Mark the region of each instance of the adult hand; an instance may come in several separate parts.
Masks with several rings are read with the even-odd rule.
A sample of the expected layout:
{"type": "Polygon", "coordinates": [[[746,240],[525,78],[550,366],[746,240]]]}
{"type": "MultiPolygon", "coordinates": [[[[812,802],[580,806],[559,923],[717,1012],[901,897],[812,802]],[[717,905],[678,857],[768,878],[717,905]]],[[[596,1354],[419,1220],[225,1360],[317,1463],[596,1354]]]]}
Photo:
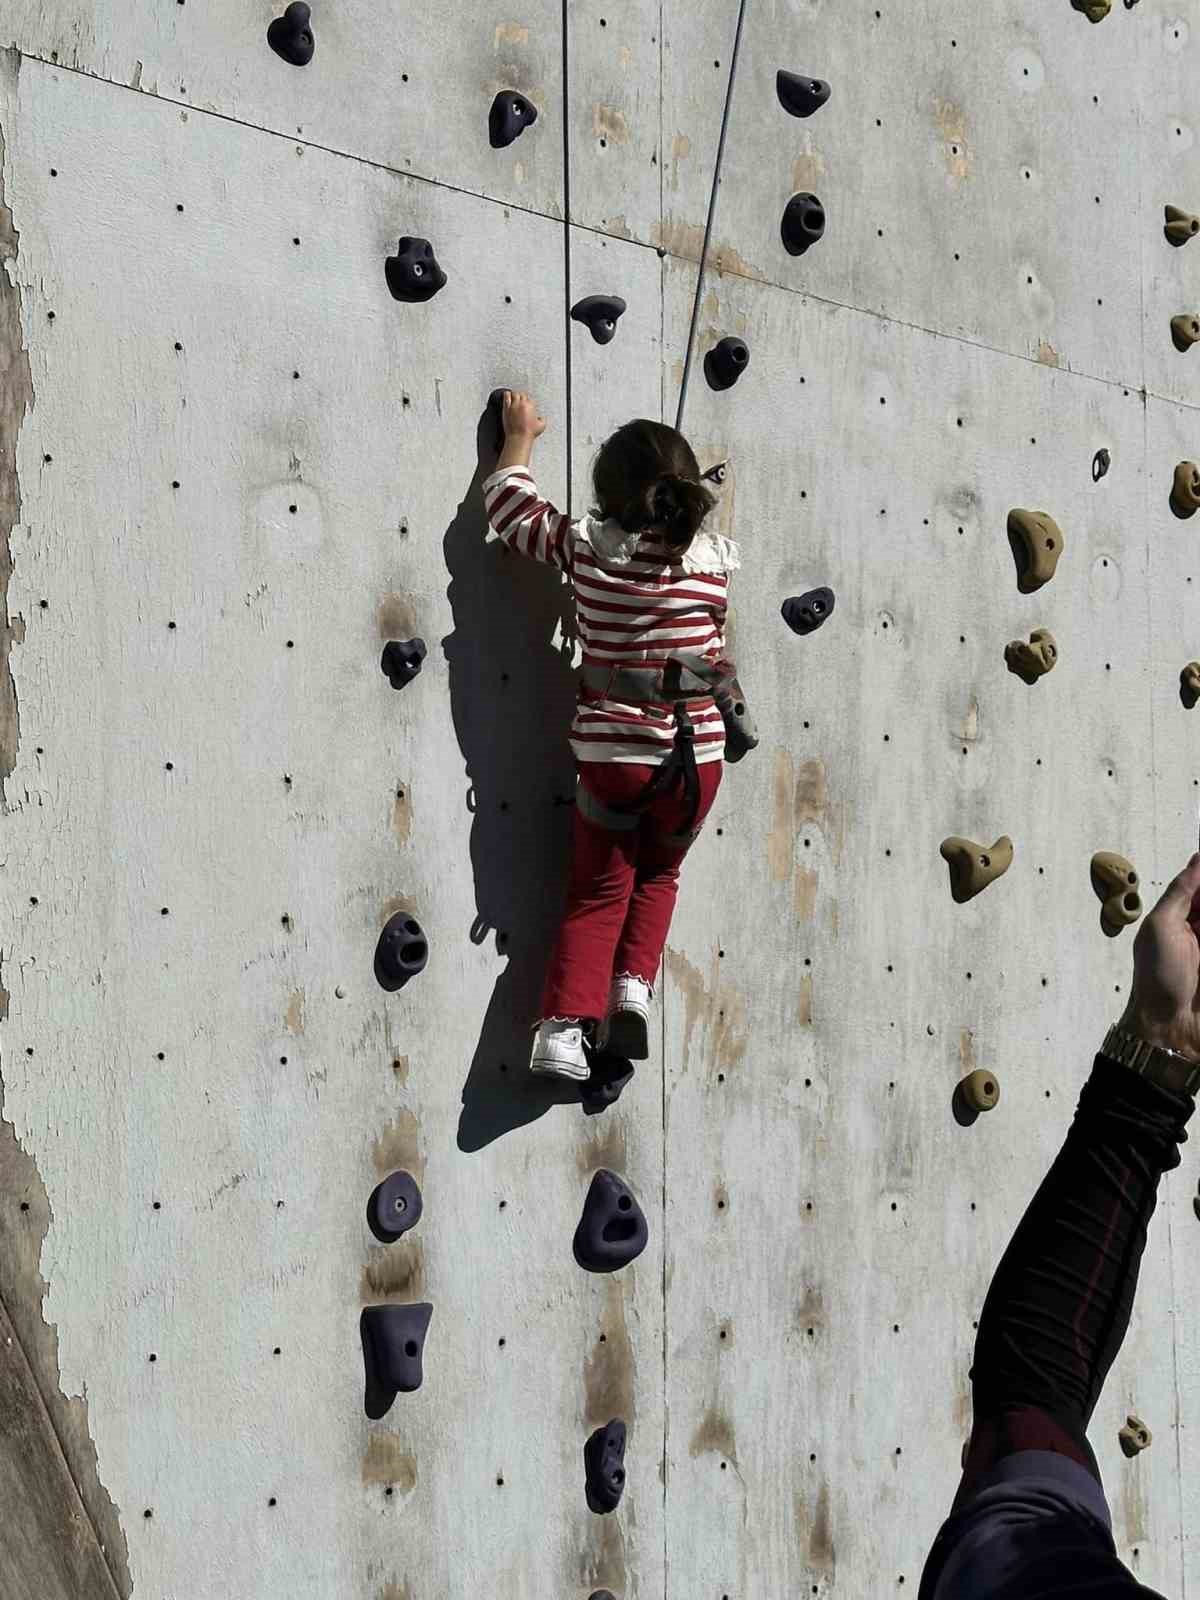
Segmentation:
{"type": "Polygon", "coordinates": [[[531,396],[523,392],[510,391],[505,389],[503,400],[503,421],[506,438],[519,437],[534,439],[540,436],[547,426],[546,420],[538,415],[537,408],[531,396]]]}
{"type": "Polygon", "coordinates": [[[1200,853],[1196,853],[1166,889],[1156,905],[1139,927],[1133,943],[1134,968],[1131,997],[1119,1024],[1135,1034],[1200,1061],[1200,853]]]}

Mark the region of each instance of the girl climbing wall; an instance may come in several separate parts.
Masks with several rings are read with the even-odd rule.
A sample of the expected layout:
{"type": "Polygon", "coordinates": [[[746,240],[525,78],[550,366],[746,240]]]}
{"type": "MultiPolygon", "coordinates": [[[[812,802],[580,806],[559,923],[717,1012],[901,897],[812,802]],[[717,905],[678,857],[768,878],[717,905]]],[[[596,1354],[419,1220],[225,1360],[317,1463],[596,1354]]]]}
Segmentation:
{"type": "Polygon", "coordinates": [[[579,777],[566,911],[548,967],[530,1065],[533,1072],[581,1080],[590,1076],[583,1039],[634,1061],[647,1059],[649,1006],[677,895],[680,864],[703,825],[721,783],[726,747],[725,716],[741,694],[723,642],[729,574],[741,564],[734,541],[700,526],[717,501],[701,481],[693,450],[677,430],[643,418],[625,424],[604,443],[593,469],[596,509],[574,523],[540,496],[528,466],[533,444],[547,426],[529,395],[505,390],[503,405],[504,443],[496,469],[482,484],[489,524],[511,549],[561,568],[573,584],[582,654],[579,699],[570,737],[579,777]]]}

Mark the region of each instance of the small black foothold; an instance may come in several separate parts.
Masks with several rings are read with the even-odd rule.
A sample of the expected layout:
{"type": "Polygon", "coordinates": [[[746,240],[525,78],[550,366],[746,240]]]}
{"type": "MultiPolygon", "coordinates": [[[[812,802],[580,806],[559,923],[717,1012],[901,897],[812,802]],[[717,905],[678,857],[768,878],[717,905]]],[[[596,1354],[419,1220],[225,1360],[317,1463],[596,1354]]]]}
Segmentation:
{"type": "Polygon", "coordinates": [[[781,614],[791,631],[803,636],[815,632],[828,618],[834,609],[835,597],[831,588],[819,587],[800,596],[786,599],[781,608],[781,614]]]}
{"type": "Polygon", "coordinates": [[[781,222],[781,235],[783,244],[788,253],[795,256],[802,255],[823,236],[825,225],[825,213],[822,204],[814,194],[803,192],[791,197],[785,209],[781,222]]]}
{"type": "Polygon", "coordinates": [[[591,1077],[581,1086],[581,1104],[586,1115],[598,1115],[617,1101],[623,1088],[627,1086],[634,1076],[634,1065],[625,1058],[610,1052],[597,1052],[590,1057],[591,1077]]]}
{"type": "Polygon", "coordinates": [[[395,690],[402,689],[418,675],[427,652],[424,640],[419,638],[403,641],[389,641],[382,652],[381,669],[395,690]]]}
{"type": "Polygon", "coordinates": [[[749,351],[745,342],[735,336],[726,336],[707,352],[704,359],[705,377],[713,390],[726,390],[734,384],[748,365],[749,351]]]}
{"type": "Polygon", "coordinates": [[[489,136],[492,147],[499,148],[508,146],[529,126],[537,120],[537,110],[527,98],[515,90],[499,91],[494,99],[489,114],[489,136]]]}
{"type": "Polygon", "coordinates": [[[584,1447],[584,1456],[586,1480],[586,1497],[589,1508],[598,1515],[614,1511],[621,1498],[625,1482],[624,1458],[626,1443],[626,1425],[621,1419],[614,1419],[605,1426],[596,1430],[590,1437],[584,1447]]]}
{"type": "Polygon", "coordinates": [[[419,924],[409,913],[401,911],[394,914],[385,925],[377,944],[374,965],[376,979],[385,990],[393,993],[425,969],[428,955],[428,944],[419,924]]]}
{"type": "Polygon", "coordinates": [[[429,241],[411,236],[403,236],[399,239],[397,256],[385,259],[385,274],[389,291],[396,300],[411,303],[423,303],[429,301],[447,282],[446,276],[438,264],[429,241]]]}
{"type": "Polygon", "coordinates": [[[1093,481],[1098,481],[1107,474],[1111,463],[1111,456],[1107,448],[1101,448],[1096,453],[1093,459],[1092,470],[1093,481]]]}
{"type": "Polygon", "coordinates": [[[828,101],[831,91],[830,85],[823,80],[799,75],[779,68],[776,78],[777,95],[783,108],[793,116],[804,118],[811,115],[828,101]]]}
{"type": "Polygon", "coordinates": [[[403,1170],[397,1170],[384,1179],[372,1192],[367,1205],[367,1220],[372,1233],[383,1243],[391,1243],[415,1226],[422,1214],[423,1202],[419,1187],[411,1174],[403,1170]]]}
{"type": "Polygon", "coordinates": [[[309,24],[311,7],[302,0],[295,0],[287,6],[283,15],[270,23],[267,36],[269,46],[283,59],[293,65],[304,66],[310,63],[314,52],[315,41],[309,24]]]}
{"type": "Polygon", "coordinates": [[[617,321],[626,309],[626,302],[618,296],[593,295],[580,300],[571,310],[571,318],[586,324],[596,343],[605,344],[611,341],[615,334],[617,321]]]}
{"type": "Polygon", "coordinates": [[[644,1249],[648,1241],[648,1226],[644,1215],[633,1193],[621,1178],[606,1169],[599,1169],[592,1179],[573,1241],[573,1250],[577,1263],[586,1270],[599,1273],[616,1271],[633,1261],[644,1249]]]}
{"type": "Polygon", "coordinates": [[[376,1420],[387,1414],[398,1392],[410,1393],[420,1389],[423,1379],[423,1347],[433,1308],[428,1302],[400,1305],[389,1304],[366,1307],[361,1312],[360,1327],[365,1373],[365,1411],[368,1418],[376,1420]]]}

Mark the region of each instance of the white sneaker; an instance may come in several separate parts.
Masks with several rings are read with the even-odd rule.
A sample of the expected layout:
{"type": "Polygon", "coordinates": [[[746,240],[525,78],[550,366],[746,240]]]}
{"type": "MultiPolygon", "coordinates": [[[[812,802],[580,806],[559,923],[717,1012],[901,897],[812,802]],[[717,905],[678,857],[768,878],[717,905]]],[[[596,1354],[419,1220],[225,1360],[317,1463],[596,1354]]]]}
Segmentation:
{"type": "Polygon", "coordinates": [[[582,1041],[583,1029],[581,1023],[551,1019],[542,1022],[537,1031],[533,1047],[530,1069],[535,1074],[561,1077],[577,1081],[587,1080],[590,1076],[590,1068],[584,1053],[582,1041]]]}
{"type": "Polygon", "coordinates": [[[648,1057],[648,1032],[649,1008],[653,998],[651,985],[635,977],[623,976],[613,979],[607,1013],[597,1029],[596,1047],[609,1050],[629,1061],[645,1061],[648,1057]]]}

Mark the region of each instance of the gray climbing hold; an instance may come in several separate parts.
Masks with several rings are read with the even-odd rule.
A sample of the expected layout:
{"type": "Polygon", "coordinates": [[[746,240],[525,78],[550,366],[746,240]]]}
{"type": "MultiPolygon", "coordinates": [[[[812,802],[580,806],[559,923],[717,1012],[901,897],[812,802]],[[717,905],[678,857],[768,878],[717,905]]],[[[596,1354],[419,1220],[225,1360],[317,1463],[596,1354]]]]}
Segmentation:
{"type": "Polygon", "coordinates": [[[447,282],[446,276],[438,264],[428,240],[411,236],[403,236],[399,239],[397,255],[386,259],[385,275],[389,291],[396,300],[411,303],[423,303],[429,301],[447,282]]]}
{"type": "Polygon", "coordinates": [[[793,256],[802,255],[823,236],[825,225],[825,211],[820,201],[813,193],[803,192],[791,197],[785,209],[781,222],[781,236],[785,249],[793,256]]]}
{"type": "Polygon", "coordinates": [[[823,80],[799,75],[779,68],[776,77],[777,96],[784,109],[794,116],[804,118],[810,116],[828,101],[831,91],[830,85],[823,80]]]}
{"type": "Polygon", "coordinates": [[[386,991],[395,992],[424,970],[428,956],[428,943],[418,922],[407,912],[401,911],[394,914],[385,925],[377,944],[374,965],[376,979],[386,991]]]}
{"type": "Polygon", "coordinates": [[[294,0],[287,6],[283,15],[270,23],[267,36],[268,44],[279,56],[290,64],[303,67],[309,64],[313,56],[315,43],[312,31],[309,25],[310,7],[301,0],[294,0]]]}
{"type": "Polygon", "coordinates": [[[648,1227],[644,1214],[628,1185],[612,1171],[601,1169],[594,1174],[574,1237],[573,1250],[577,1263],[587,1271],[603,1273],[616,1271],[632,1262],[645,1248],[648,1241],[648,1227]]]}
{"type": "Polygon", "coordinates": [[[423,1204],[421,1193],[414,1177],[408,1171],[396,1170],[373,1189],[367,1205],[367,1220],[372,1233],[382,1243],[391,1243],[415,1226],[422,1214],[423,1204]]]}
{"type": "Polygon", "coordinates": [[[418,675],[427,652],[424,640],[419,637],[404,641],[389,641],[383,650],[380,667],[394,689],[401,690],[418,675]]]}
{"type": "Polygon", "coordinates": [[[536,121],[538,113],[535,106],[524,96],[513,90],[497,92],[489,113],[489,137],[492,148],[502,148],[511,144],[525,129],[536,121]]]}
{"type": "Polygon", "coordinates": [[[596,1514],[607,1514],[614,1510],[620,1501],[625,1483],[624,1459],[626,1444],[626,1425],[621,1419],[614,1419],[605,1426],[596,1430],[589,1438],[584,1449],[587,1505],[596,1514]]]}
{"type": "Polygon", "coordinates": [[[588,327],[595,342],[606,345],[615,335],[617,321],[626,309],[626,302],[618,296],[593,295],[582,299],[571,309],[570,316],[588,327]]]}
{"type": "Polygon", "coordinates": [[[377,1420],[386,1414],[398,1393],[411,1393],[419,1389],[423,1381],[423,1347],[433,1308],[428,1302],[402,1305],[380,1305],[363,1308],[359,1319],[365,1371],[365,1411],[368,1418],[377,1420]]]}
{"type": "Polygon", "coordinates": [[[745,342],[735,336],[726,336],[707,352],[704,359],[704,370],[706,378],[711,388],[718,391],[728,390],[734,384],[748,365],[749,351],[745,342]]]}

